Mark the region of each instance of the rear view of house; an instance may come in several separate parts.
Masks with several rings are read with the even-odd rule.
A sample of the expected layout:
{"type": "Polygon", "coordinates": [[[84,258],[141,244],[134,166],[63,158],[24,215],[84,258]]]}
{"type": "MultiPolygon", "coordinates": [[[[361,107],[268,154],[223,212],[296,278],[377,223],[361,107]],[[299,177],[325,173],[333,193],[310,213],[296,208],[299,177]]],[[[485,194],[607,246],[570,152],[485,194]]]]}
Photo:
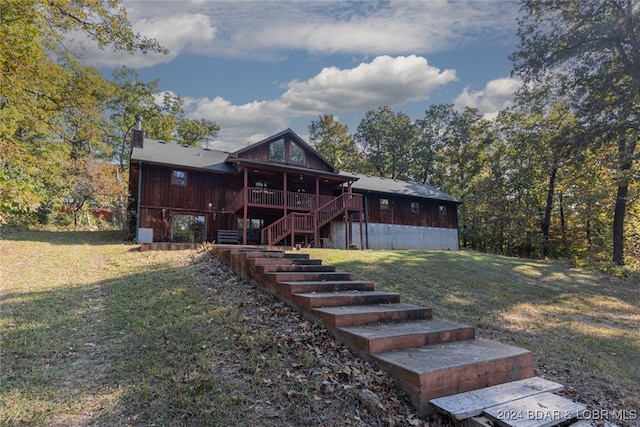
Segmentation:
{"type": "Polygon", "coordinates": [[[145,139],[142,130],[134,130],[130,168],[130,234],[141,242],[204,242],[259,244],[272,246],[298,244],[342,248],[405,248],[458,249],[457,218],[457,201],[444,193],[429,186],[350,173],[341,173],[295,133],[289,129],[232,153],[145,139]]]}

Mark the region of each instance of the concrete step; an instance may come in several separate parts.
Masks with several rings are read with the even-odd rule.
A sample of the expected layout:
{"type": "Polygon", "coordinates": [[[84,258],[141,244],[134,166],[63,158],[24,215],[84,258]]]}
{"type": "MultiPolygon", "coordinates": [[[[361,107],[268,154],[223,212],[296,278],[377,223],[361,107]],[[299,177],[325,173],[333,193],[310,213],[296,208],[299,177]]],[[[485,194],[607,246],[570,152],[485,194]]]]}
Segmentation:
{"type": "Polygon", "coordinates": [[[438,344],[453,341],[472,340],[476,337],[474,327],[441,319],[432,319],[428,320],[416,320],[408,322],[386,323],[380,323],[338,328],[337,333],[351,344],[352,348],[359,352],[363,351],[367,354],[375,354],[393,350],[438,344]]]}
{"type": "Polygon", "coordinates": [[[313,309],[312,313],[330,326],[335,327],[342,327],[367,324],[368,323],[430,319],[432,316],[432,309],[424,307],[408,304],[378,304],[374,305],[365,305],[342,307],[323,307],[313,309]]]}
{"type": "Polygon", "coordinates": [[[520,380],[485,388],[439,398],[431,400],[431,404],[439,411],[449,415],[458,420],[462,420],[481,415],[484,410],[488,408],[543,393],[556,393],[564,390],[564,385],[538,377],[533,377],[526,379],[520,380]]]}
{"type": "Polygon", "coordinates": [[[331,265],[309,265],[292,264],[288,265],[260,265],[255,267],[263,273],[278,272],[335,272],[336,267],[331,265]]]}
{"type": "Polygon", "coordinates": [[[558,425],[577,418],[587,410],[586,406],[557,395],[547,392],[545,392],[488,408],[483,411],[483,415],[494,421],[494,425],[506,427],[550,427],[558,425]]]}
{"type": "Polygon", "coordinates": [[[381,291],[345,291],[341,292],[325,292],[303,293],[297,293],[292,295],[292,301],[305,310],[310,310],[317,307],[329,307],[358,305],[377,304],[388,304],[400,302],[400,294],[381,291]]]}
{"type": "Polygon", "coordinates": [[[398,381],[398,385],[409,395],[411,401],[422,415],[434,411],[429,401],[436,398],[479,389],[522,379],[533,377],[533,363],[531,353],[524,349],[482,340],[468,340],[390,351],[373,355],[373,360],[398,381]]]}
{"type": "Polygon", "coordinates": [[[269,272],[264,275],[267,281],[273,283],[290,282],[313,281],[345,281],[352,280],[354,276],[350,273],[342,272],[269,272]]]}
{"type": "Polygon", "coordinates": [[[277,283],[273,288],[281,295],[291,300],[293,295],[301,293],[306,294],[315,292],[320,293],[348,291],[374,291],[374,283],[369,281],[347,280],[328,280],[326,281],[296,281],[290,282],[286,281],[277,283]]]}

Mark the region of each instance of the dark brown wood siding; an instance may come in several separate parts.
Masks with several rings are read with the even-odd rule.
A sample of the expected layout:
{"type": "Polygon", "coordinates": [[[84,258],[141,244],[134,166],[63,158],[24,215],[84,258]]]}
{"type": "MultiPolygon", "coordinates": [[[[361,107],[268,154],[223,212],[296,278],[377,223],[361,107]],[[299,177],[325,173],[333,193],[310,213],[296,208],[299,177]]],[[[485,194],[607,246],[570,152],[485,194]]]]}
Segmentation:
{"type": "Polygon", "coordinates": [[[218,229],[237,229],[237,218],[231,211],[231,204],[241,184],[241,177],[232,175],[208,173],[185,169],[156,166],[143,164],[142,174],[143,182],[141,193],[141,216],[140,227],[154,229],[154,241],[169,241],[172,237],[172,218],[174,214],[197,215],[203,215],[206,219],[206,232],[208,242],[216,239],[218,229]],[[172,170],[179,170],[186,173],[186,186],[171,185],[172,170]]]}
{"type": "Polygon", "coordinates": [[[284,137],[285,143],[285,161],[283,162],[274,161],[269,158],[269,148],[270,142],[259,145],[238,155],[238,158],[271,163],[275,165],[279,164],[304,168],[326,172],[334,172],[316,153],[307,149],[299,144],[297,145],[305,152],[305,160],[304,164],[298,164],[288,161],[290,158],[290,143],[297,143],[284,137]]]}
{"type": "Polygon", "coordinates": [[[365,207],[367,214],[367,221],[371,223],[377,223],[429,227],[452,228],[457,228],[457,203],[430,199],[395,196],[389,194],[369,193],[365,198],[365,207]],[[381,199],[387,199],[389,210],[381,209],[381,199]],[[417,212],[412,211],[412,202],[417,204],[417,212]],[[445,210],[440,210],[442,205],[445,210]]]}

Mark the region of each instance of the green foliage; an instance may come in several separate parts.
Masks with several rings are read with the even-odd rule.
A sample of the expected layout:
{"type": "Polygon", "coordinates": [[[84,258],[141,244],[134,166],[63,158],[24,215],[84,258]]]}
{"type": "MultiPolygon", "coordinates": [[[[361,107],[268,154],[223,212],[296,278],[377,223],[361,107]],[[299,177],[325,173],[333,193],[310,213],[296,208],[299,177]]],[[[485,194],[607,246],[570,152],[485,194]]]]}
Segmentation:
{"type": "Polygon", "coordinates": [[[340,170],[351,171],[357,171],[362,169],[362,157],[352,135],[348,134],[348,127],[340,123],[331,115],[323,115],[309,125],[310,142],[319,153],[328,161],[340,170]]]}
{"type": "Polygon", "coordinates": [[[396,179],[408,179],[408,175],[410,159],[410,148],[414,140],[414,129],[408,116],[400,112],[396,114],[387,105],[374,110],[368,111],[360,123],[354,137],[356,141],[362,148],[363,154],[366,160],[365,165],[366,172],[382,177],[387,177],[396,179]]]}
{"type": "Polygon", "coordinates": [[[618,264],[624,264],[625,223],[630,196],[637,191],[638,181],[637,143],[640,136],[640,118],[636,112],[640,103],[640,40],[640,8],[637,2],[632,0],[605,0],[573,1],[555,0],[543,2],[532,0],[523,0],[522,5],[522,15],[519,19],[520,46],[512,56],[516,74],[528,82],[553,86],[554,91],[567,99],[578,119],[588,130],[589,143],[596,149],[607,155],[612,147],[618,151],[608,166],[616,182],[615,197],[613,201],[612,260],[618,264]]]}
{"type": "Polygon", "coordinates": [[[128,52],[165,52],[155,41],[133,33],[120,0],[105,2],[70,0],[41,1],[37,0],[10,0],[0,3],[0,118],[0,222],[16,221],[21,223],[39,216],[35,214],[44,203],[50,206],[60,205],[62,199],[75,187],[78,176],[86,175],[86,171],[70,170],[70,164],[90,158],[103,158],[112,155],[110,146],[104,143],[110,130],[105,118],[104,104],[111,93],[111,86],[96,69],[83,66],[71,54],[66,45],[68,34],[82,32],[101,47],[128,52]]]}
{"type": "Polygon", "coordinates": [[[206,119],[193,119],[182,118],[179,122],[176,129],[177,141],[178,143],[188,145],[207,145],[215,140],[221,127],[214,122],[206,119]]]}

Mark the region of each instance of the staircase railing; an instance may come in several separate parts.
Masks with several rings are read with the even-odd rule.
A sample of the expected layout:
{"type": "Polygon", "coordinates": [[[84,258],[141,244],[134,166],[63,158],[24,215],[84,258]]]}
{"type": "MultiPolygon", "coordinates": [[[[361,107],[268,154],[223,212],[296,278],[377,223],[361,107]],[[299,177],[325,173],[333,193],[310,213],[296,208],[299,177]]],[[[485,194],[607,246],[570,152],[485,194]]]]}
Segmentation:
{"type": "Polygon", "coordinates": [[[279,219],[262,230],[262,242],[272,246],[293,233],[314,233],[321,227],[328,223],[341,213],[347,211],[362,210],[362,196],[358,194],[348,193],[344,193],[338,197],[334,198],[311,213],[292,213],[279,219]]]}

